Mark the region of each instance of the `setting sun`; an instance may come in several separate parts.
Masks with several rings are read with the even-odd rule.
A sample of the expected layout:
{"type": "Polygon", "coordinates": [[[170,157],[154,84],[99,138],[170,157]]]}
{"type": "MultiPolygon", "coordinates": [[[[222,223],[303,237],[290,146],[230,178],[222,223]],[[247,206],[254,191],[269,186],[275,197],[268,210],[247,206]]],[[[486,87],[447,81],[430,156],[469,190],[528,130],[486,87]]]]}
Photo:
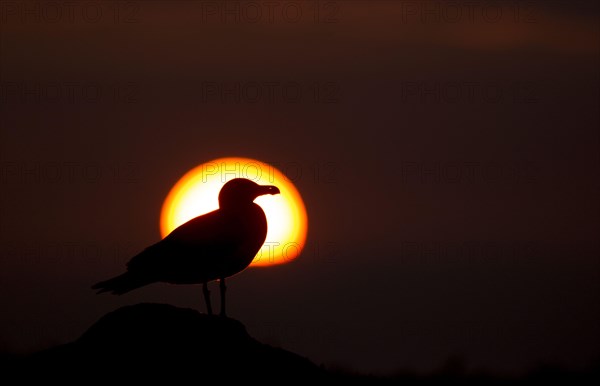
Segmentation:
{"type": "Polygon", "coordinates": [[[263,162],[246,158],[229,157],[209,161],[189,171],[174,185],[164,202],[160,218],[160,231],[163,238],[176,228],[195,217],[218,209],[218,194],[223,185],[228,181],[235,178],[246,178],[262,185],[276,185],[282,194],[259,197],[254,201],[262,207],[267,217],[268,230],[265,242],[250,266],[266,266],[286,263],[295,259],[300,253],[305,243],[307,231],[307,216],[305,207],[300,194],[289,178],[273,166],[263,162]]]}

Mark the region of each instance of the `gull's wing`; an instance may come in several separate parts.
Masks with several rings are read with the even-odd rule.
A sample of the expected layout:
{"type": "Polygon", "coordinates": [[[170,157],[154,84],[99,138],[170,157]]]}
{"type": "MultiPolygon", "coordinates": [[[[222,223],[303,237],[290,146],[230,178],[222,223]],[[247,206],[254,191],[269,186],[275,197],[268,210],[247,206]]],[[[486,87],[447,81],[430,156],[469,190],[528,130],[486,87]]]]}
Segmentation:
{"type": "Polygon", "coordinates": [[[199,277],[205,277],[211,280],[219,277],[219,273],[223,271],[229,263],[229,257],[238,249],[243,242],[243,236],[232,221],[217,210],[193,219],[175,229],[166,238],[146,249],[131,259],[127,266],[129,272],[143,275],[156,281],[189,282],[197,282],[199,277]]]}

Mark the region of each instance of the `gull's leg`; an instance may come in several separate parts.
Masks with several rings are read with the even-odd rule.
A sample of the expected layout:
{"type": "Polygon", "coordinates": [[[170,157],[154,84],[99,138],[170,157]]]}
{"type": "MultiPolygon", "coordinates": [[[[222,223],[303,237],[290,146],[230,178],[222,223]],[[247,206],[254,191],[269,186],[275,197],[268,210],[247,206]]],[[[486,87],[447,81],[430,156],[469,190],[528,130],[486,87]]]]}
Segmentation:
{"type": "Polygon", "coordinates": [[[225,317],[226,315],[226,302],[225,298],[226,290],[225,278],[222,278],[218,281],[220,282],[220,286],[221,304],[220,316],[225,317]]]}
{"type": "Polygon", "coordinates": [[[204,299],[206,304],[207,312],[208,315],[212,315],[212,309],[211,305],[210,292],[208,288],[207,282],[204,282],[203,285],[203,291],[204,299]]]}

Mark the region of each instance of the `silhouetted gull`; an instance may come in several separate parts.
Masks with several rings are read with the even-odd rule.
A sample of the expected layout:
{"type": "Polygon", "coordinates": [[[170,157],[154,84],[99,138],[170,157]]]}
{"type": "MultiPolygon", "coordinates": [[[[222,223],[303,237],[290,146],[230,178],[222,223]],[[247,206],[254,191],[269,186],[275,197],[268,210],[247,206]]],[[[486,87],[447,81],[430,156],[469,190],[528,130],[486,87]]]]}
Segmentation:
{"type": "Polygon", "coordinates": [[[221,315],[225,315],[225,278],[240,272],[249,265],[264,243],[267,232],[267,220],[262,208],[253,202],[259,196],[269,194],[280,194],[279,188],[272,186],[261,186],[247,179],[237,178],[226,183],[218,195],[219,209],[193,219],[180,226],[159,242],[147,248],[128,262],[126,272],[119,276],[96,284],[91,288],[99,289],[98,293],[109,292],[120,295],[140,287],[156,282],[164,282],[176,284],[203,284],[203,291],[208,313],[213,314],[207,282],[220,280],[221,304],[221,315]]]}

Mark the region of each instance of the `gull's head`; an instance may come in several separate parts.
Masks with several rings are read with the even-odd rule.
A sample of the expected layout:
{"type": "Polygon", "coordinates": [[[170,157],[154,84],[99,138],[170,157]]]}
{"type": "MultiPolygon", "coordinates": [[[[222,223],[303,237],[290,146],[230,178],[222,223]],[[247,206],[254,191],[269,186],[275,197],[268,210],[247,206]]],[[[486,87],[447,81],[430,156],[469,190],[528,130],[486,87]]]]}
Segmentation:
{"type": "Polygon", "coordinates": [[[229,181],[221,188],[218,199],[220,208],[230,207],[234,207],[242,205],[247,205],[253,202],[258,196],[269,194],[273,195],[281,192],[276,186],[268,185],[260,185],[248,179],[241,178],[237,178],[229,181]]]}

